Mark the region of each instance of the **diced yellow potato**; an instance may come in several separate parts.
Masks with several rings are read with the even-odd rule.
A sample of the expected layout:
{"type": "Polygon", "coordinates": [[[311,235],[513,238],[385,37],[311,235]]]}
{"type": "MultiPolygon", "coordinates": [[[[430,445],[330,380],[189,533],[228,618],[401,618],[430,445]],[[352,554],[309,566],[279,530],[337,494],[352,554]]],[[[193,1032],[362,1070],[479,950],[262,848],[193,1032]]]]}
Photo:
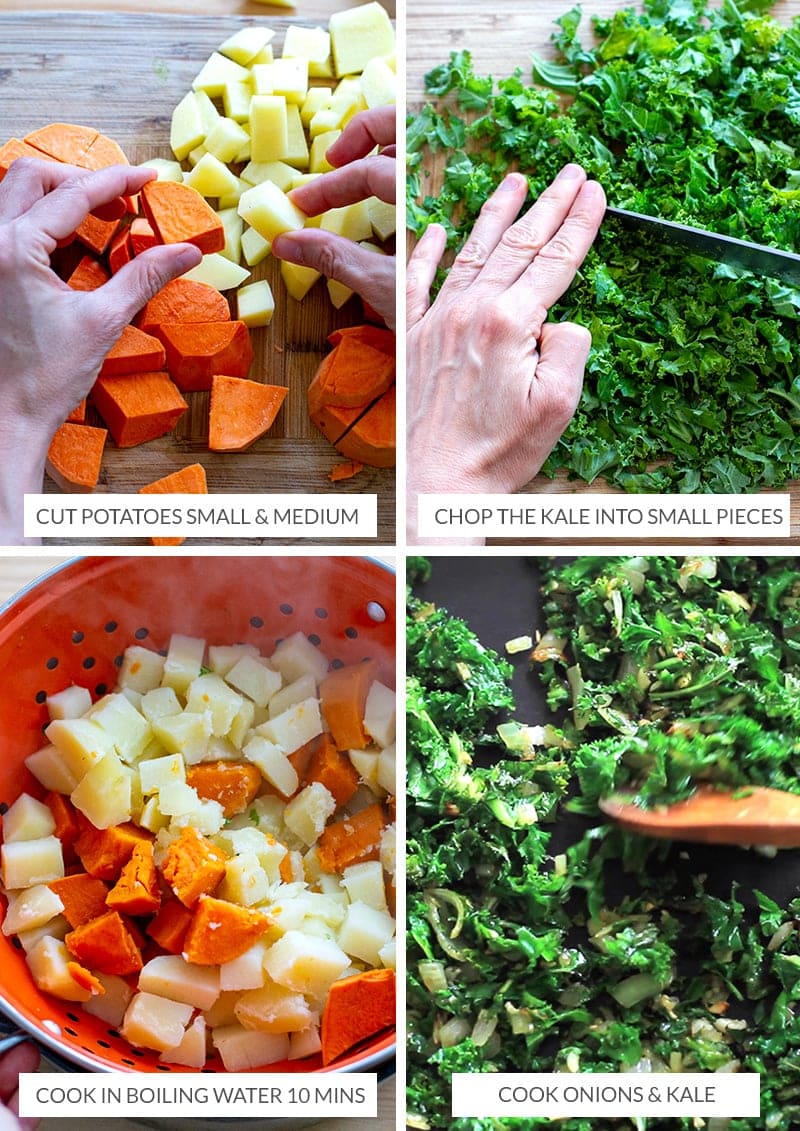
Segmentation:
{"type": "Polygon", "coordinates": [[[82,812],[97,829],[105,829],[131,820],[132,786],[131,773],[114,753],[109,753],[94,765],[82,779],[70,796],[73,805],[82,812]]]}
{"type": "Polygon", "coordinates": [[[355,242],[370,238],[372,234],[372,229],[366,200],[342,207],[329,210],[322,214],[320,228],[340,235],[355,242]]]}
{"type": "Polygon", "coordinates": [[[329,22],[333,58],[337,76],[359,74],[372,57],[388,54],[394,50],[395,42],[394,31],[386,10],[377,1],[332,13],[329,22]]]}
{"type": "Polygon", "coordinates": [[[271,42],[275,35],[274,31],[265,27],[252,25],[241,29],[223,42],[219,49],[220,53],[243,66],[250,64],[264,47],[271,42]]]}
{"type": "Polygon", "coordinates": [[[121,976],[101,973],[94,973],[105,989],[105,994],[93,996],[84,1006],[86,1011],[100,1018],[113,1027],[117,1027],[122,1023],[124,1016],[133,994],[133,990],[121,976]]]}
{"type": "Polygon", "coordinates": [[[242,236],[242,252],[246,263],[251,267],[255,266],[267,257],[270,253],[271,243],[262,236],[253,228],[246,226],[242,236]]]}
{"type": "Polygon", "coordinates": [[[112,738],[93,720],[84,718],[71,720],[55,720],[49,724],[45,730],[45,735],[58,750],[65,764],[73,775],[79,779],[98,761],[107,754],[113,751],[114,746],[112,738]]]}
{"type": "Polygon", "coordinates": [[[23,890],[17,894],[9,896],[8,904],[2,924],[2,933],[7,936],[46,925],[65,908],[59,896],[45,884],[39,884],[23,890]]]}
{"type": "Polygon", "coordinates": [[[270,885],[266,874],[255,854],[244,852],[226,862],[226,872],[216,893],[217,897],[248,907],[261,903],[268,898],[270,885]]]}
{"type": "Polygon", "coordinates": [[[316,646],[312,644],[302,632],[296,632],[285,638],[278,644],[270,658],[270,665],[281,674],[285,683],[291,683],[305,675],[310,675],[318,685],[328,672],[328,661],[316,646]]]}
{"type": "Polygon", "coordinates": [[[380,861],[384,870],[391,876],[395,876],[397,868],[396,825],[393,824],[384,829],[381,837],[380,854],[380,861]]]}
{"type": "MultiPolygon", "coordinates": [[[[316,180],[322,174],[318,173],[306,173],[296,172],[289,186],[289,191],[316,180]]],[[[319,226],[319,222],[320,216],[316,217],[307,217],[306,226],[312,226],[311,222],[314,221],[314,226],[319,226]]]]}
{"type": "Polygon", "coordinates": [[[388,912],[385,889],[383,868],[379,860],[363,862],[351,865],[344,870],[342,877],[342,883],[346,890],[351,902],[361,902],[374,909],[383,912],[388,912]]]}
{"type": "MultiPolygon", "coordinates": [[[[231,118],[220,116],[212,129],[206,136],[204,144],[208,153],[223,163],[230,162],[234,160],[244,144],[248,142],[248,134],[244,131],[239,123],[231,118]]],[[[221,192],[205,194],[220,196],[221,192]]]]}
{"type": "Polygon", "coordinates": [[[305,216],[272,181],[264,181],[242,194],[238,209],[240,216],[265,239],[272,241],[283,232],[303,229],[305,216]]]}
{"type": "Polygon", "coordinates": [[[301,1031],[290,1034],[290,1048],[287,1059],[291,1060],[302,1059],[320,1052],[322,1046],[318,1026],[314,1025],[301,1031]]]}
{"type": "Polygon", "coordinates": [[[392,938],[385,943],[378,952],[381,963],[385,968],[396,969],[396,939],[392,938]]]}
{"type": "Polygon", "coordinates": [[[182,1002],[201,1010],[209,1010],[219,996],[220,988],[219,969],[215,966],[199,966],[188,962],[179,955],[159,955],[146,963],[138,975],[138,989],[177,1002],[182,1002]]]}
{"type": "Polygon", "coordinates": [[[330,300],[332,304],[336,309],[340,309],[352,296],[354,293],[352,289],[334,279],[328,279],[326,284],[330,300]]]}
{"type": "Polygon", "coordinates": [[[361,88],[367,107],[372,108],[396,104],[396,74],[381,57],[376,57],[369,60],[365,66],[361,76],[361,88]]]}
{"type": "Polygon", "coordinates": [[[183,278],[205,283],[213,287],[221,292],[239,286],[250,276],[250,272],[238,265],[233,263],[219,253],[211,253],[204,256],[200,264],[182,276],[183,278]]]}
{"type": "Polygon", "coordinates": [[[309,674],[304,674],[295,679],[290,683],[283,687],[271,698],[268,707],[270,718],[274,718],[304,699],[316,697],[317,687],[314,677],[309,674]]]}
{"type": "Polygon", "coordinates": [[[91,991],[80,986],[73,978],[68,969],[68,963],[73,960],[64,942],[50,936],[44,936],[25,957],[36,986],[41,990],[68,1001],[87,1002],[92,996],[91,991]]]}
{"type": "Polygon", "coordinates": [[[340,128],[342,118],[344,110],[334,108],[332,101],[325,106],[317,110],[313,115],[307,127],[312,143],[312,156],[314,152],[313,142],[318,136],[333,132],[340,128]]]}
{"type": "MultiPolygon", "coordinates": [[[[355,114],[367,109],[367,105],[361,86],[361,80],[357,78],[347,77],[341,79],[332,96],[330,105],[331,123],[332,128],[343,128],[355,114]]],[[[315,122],[312,118],[312,127],[315,122]]],[[[325,110],[320,112],[325,115],[325,110]]]]}
{"type": "Polygon", "coordinates": [[[185,1029],[192,1015],[192,1006],[146,992],[138,992],[132,999],[126,1011],[120,1030],[122,1034],[132,1045],[162,1051],[177,1047],[182,1041],[185,1029]]]}
{"type": "Polygon", "coordinates": [[[272,980],[290,989],[307,995],[316,1000],[321,1000],[327,992],[332,982],[340,976],[349,964],[348,956],[334,940],[308,936],[297,930],[289,930],[266,952],[265,969],[272,980]]]}
{"type": "Polygon", "coordinates": [[[220,210],[231,209],[237,210],[240,198],[243,192],[247,190],[250,186],[239,177],[236,177],[236,187],[228,194],[219,197],[218,200],[220,210]]]}
{"type": "Polygon", "coordinates": [[[381,750],[378,758],[377,777],[377,784],[389,794],[396,795],[397,788],[396,747],[394,743],[381,750]]]}
{"type": "Polygon", "coordinates": [[[154,795],[149,798],[142,808],[136,820],[137,825],[151,832],[156,833],[167,826],[170,822],[168,817],[164,816],[161,812],[158,803],[158,797],[154,795]]]}
{"type": "MultiPolygon", "coordinates": [[[[250,108],[250,102],[252,95],[252,84],[248,81],[227,84],[223,91],[222,99],[226,118],[240,124],[249,122],[250,108]]],[[[235,152],[231,160],[238,159],[238,154],[242,152],[242,148],[249,140],[249,134],[245,132],[245,139],[235,152]]]]}
{"type": "Polygon", "coordinates": [[[301,120],[304,126],[308,127],[315,114],[320,110],[328,108],[331,102],[333,91],[327,87],[311,87],[308,91],[301,109],[301,120]]]}
{"type": "Polygon", "coordinates": [[[128,763],[134,762],[140,758],[152,736],[151,728],[147,720],[131,703],[123,693],[112,693],[99,700],[91,709],[90,716],[112,739],[116,750],[120,757],[128,763]]]}
{"type": "Polygon", "coordinates": [[[378,910],[359,901],[350,904],[337,937],[338,944],[347,954],[372,966],[380,966],[379,950],[394,936],[395,926],[394,921],[388,912],[378,910]]]}
{"type": "Polygon", "coordinates": [[[214,1005],[208,1011],[204,1011],[203,1016],[209,1029],[213,1029],[231,1025],[236,1023],[234,1008],[239,996],[239,991],[227,991],[223,990],[214,1005]]]}
{"type": "Polygon", "coordinates": [[[281,687],[281,677],[279,673],[267,667],[258,660],[250,656],[243,656],[227,674],[226,678],[228,683],[246,695],[258,706],[265,707],[275,692],[281,687]]]}
{"type": "Polygon", "coordinates": [[[255,95],[282,95],[288,103],[302,105],[308,90],[308,60],[304,58],[289,58],[285,56],[270,63],[253,65],[251,71],[254,91],[255,95]]]}
{"type": "Polygon", "coordinates": [[[227,734],[243,702],[243,697],[234,690],[217,673],[208,673],[200,676],[190,684],[187,692],[186,709],[198,713],[205,711],[211,711],[211,734],[217,736],[223,736],[227,734]]]}
{"type": "Polygon", "coordinates": [[[313,138],[310,153],[309,168],[311,172],[321,173],[330,171],[334,168],[326,159],[325,154],[341,134],[341,130],[333,129],[321,133],[313,138]]]}
{"type": "Polygon", "coordinates": [[[175,782],[162,786],[159,792],[159,808],[165,816],[183,816],[193,813],[199,804],[200,800],[196,790],[185,783],[175,782]]]}
{"type": "Polygon", "coordinates": [[[26,793],[22,793],[9,808],[3,817],[2,824],[3,839],[6,844],[16,841],[32,840],[49,836],[55,831],[55,823],[50,807],[26,793]]]}
{"type": "MultiPolygon", "coordinates": [[[[187,159],[191,167],[194,168],[207,153],[205,146],[201,144],[190,152],[187,159]]],[[[184,183],[189,174],[183,172],[183,177],[184,183]]]]}
{"type": "Polygon", "coordinates": [[[182,1040],[175,1048],[167,1049],[160,1054],[159,1060],[166,1063],[195,1068],[201,1068],[205,1065],[207,1052],[206,1041],[206,1023],[203,1015],[198,1015],[186,1030],[182,1040]]]}
{"type": "Polygon", "coordinates": [[[235,1013],[238,1021],[244,1028],[267,1033],[286,1033],[297,1032],[306,1028],[313,1022],[312,1011],[302,994],[272,983],[242,993],[235,1007],[235,1013]]]}
{"type": "Polygon", "coordinates": [[[213,1042],[228,1072],[237,1072],[265,1066],[286,1059],[289,1049],[289,1037],[285,1034],[273,1034],[244,1029],[238,1023],[213,1029],[213,1042]]]}
{"type": "Polygon", "coordinates": [[[265,779],[287,797],[295,792],[299,784],[297,773],[283,750],[272,741],[262,736],[256,735],[243,748],[243,757],[258,767],[265,779]]]}
{"type": "Polygon", "coordinates": [[[385,241],[396,232],[396,205],[385,202],[374,196],[367,199],[367,207],[370,221],[373,230],[378,239],[385,241]]]}
{"type": "Polygon", "coordinates": [[[283,260],[281,264],[281,275],[285,286],[290,296],[297,301],[302,301],[313,286],[321,276],[316,269],[299,265],[283,260]]]}
{"type": "Polygon", "coordinates": [[[30,887],[37,884],[47,883],[64,876],[64,868],[61,842],[55,835],[40,838],[3,844],[1,850],[3,886],[8,890],[30,887]]]}
{"type": "MultiPolygon", "coordinates": [[[[219,969],[220,985],[222,991],[231,990],[239,991],[260,988],[264,983],[266,976],[263,966],[263,961],[266,951],[266,944],[263,940],[259,941],[237,958],[220,965],[219,969]]],[[[235,1020],[235,1013],[232,1014],[231,1021],[235,1020]]]]}
{"type": "Polygon", "coordinates": [[[184,694],[191,681],[199,676],[205,652],[205,640],[180,634],[173,634],[170,640],[162,677],[162,686],[172,687],[177,694],[184,694]]]}
{"type": "Polygon", "coordinates": [[[251,284],[237,291],[237,318],[250,328],[267,326],[271,322],[275,308],[275,301],[269,284],[265,279],[251,284]]]}
{"type": "Polygon", "coordinates": [[[226,244],[221,254],[238,266],[241,256],[241,238],[243,233],[244,223],[237,211],[238,203],[233,207],[219,210],[218,215],[223,224],[226,240],[226,244]]]}
{"type": "Polygon", "coordinates": [[[54,745],[49,744],[25,758],[25,765],[32,774],[46,789],[65,794],[70,794],[77,784],[78,778],[66,764],[61,754],[54,745]]]}
{"type": "Polygon", "coordinates": [[[284,813],[284,821],[288,829],[307,846],[314,844],[322,832],[328,819],[336,809],[336,801],[325,786],[316,781],[310,783],[295,797],[287,804],[284,813]]]}
{"type": "Polygon", "coordinates": [[[378,786],[377,782],[378,764],[378,751],[350,750],[347,755],[358,773],[362,781],[372,789],[374,793],[382,796],[383,792],[378,786]]]}
{"type": "Polygon", "coordinates": [[[240,751],[253,724],[255,713],[255,706],[251,700],[245,698],[231,725],[228,735],[228,740],[236,751],[240,751]]]}
{"type": "MultiPolygon", "coordinates": [[[[348,904],[348,898],[346,893],[340,886],[338,877],[327,876],[331,882],[329,891],[313,891],[307,893],[308,907],[308,918],[318,920],[327,927],[334,930],[340,927],[344,919],[348,904]]],[[[328,937],[332,937],[333,931],[328,929],[328,937]]]]}
{"type": "Polygon", "coordinates": [[[366,700],[364,716],[364,726],[375,742],[385,748],[394,742],[396,729],[396,695],[393,691],[378,681],[374,681],[371,685],[366,700]]]}
{"type": "Polygon", "coordinates": [[[143,694],[160,686],[163,676],[165,659],[161,654],[138,645],[134,645],[125,649],[118,677],[118,683],[120,688],[131,688],[143,694]]]}
{"type": "Polygon", "coordinates": [[[287,163],[298,169],[308,169],[310,157],[304,129],[300,115],[300,110],[297,105],[287,104],[287,147],[285,157],[287,163]]]}
{"type": "Polygon", "coordinates": [[[211,97],[217,97],[222,95],[224,88],[228,83],[239,81],[247,81],[249,77],[247,69],[218,52],[213,52],[201,70],[191,84],[194,91],[203,91],[211,97]]]}
{"type": "Polygon", "coordinates": [[[331,51],[330,36],[328,31],[319,26],[312,28],[295,25],[290,25],[286,30],[282,55],[286,58],[301,57],[308,61],[310,76],[312,72],[312,64],[322,66],[329,61],[331,51]]]}
{"type": "Polygon", "coordinates": [[[276,745],[288,755],[320,734],[323,729],[318,699],[311,697],[293,705],[281,714],[258,726],[256,733],[276,745]]]}
{"type": "Polygon", "coordinates": [[[265,162],[285,159],[288,143],[286,101],[283,96],[271,94],[255,94],[251,100],[250,109],[250,126],[252,159],[257,162],[265,162]]]}
{"type": "Polygon", "coordinates": [[[162,181],[179,182],[183,182],[183,171],[179,162],[161,158],[152,158],[139,163],[141,167],[148,167],[156,170],[157,174],[157,180],[162,181]]]}
{"type": "Polygon", "coordinates": [[[168,752],[182,754],[187,764],[194,764],[202,759],[211,734],[211,719],[210,712],[197,713],[185,711],[178,715],[161,717],[152,723],[154,734],[168,752]]]}
{"type": "Polygon", "coordinates": [[[141,705],[142,714],[151,723],[162,717],[177,714],[182,710],[181,705],[172,687],[157,687],[145,693],[142,698],[141,705]]]}
{"type": "Polygon", "coordinates": [[[190,91],[183,98],[174,109],[171,120],[170,137],[170,146],[178,161],[184,160],[192,150],[202,143],[206,132],[202,114],[194,93],[190,91]]]}
{"type": "Polygon", "coordinates": [[[176,782],[185,783],[186,778],[184,761],[179,753],[143,761],[138,765],[142,794],[149,795],[158,791],[164,786],[172,784],[176,782]]]}
{"type": "MultiPolygon", "coordinates": [[[[273,883],[280,880],[280,865],[287,852],[286,846],[278,841],[271,835],[263,833],[259,828],[250,827],[239,829],[225,829],[220,835],[216,843],[224,849],[237,855],[254,855],[270,882],[273,883]]],[[[258,817],[257,801],[250,812],[258,817]]]]}
{"type": "Polygon", "coordinates": [[[220,115],[218,110],[211,98],[206,92],[201,91],[194,92],[197,105],[203,122],[204,130],[204,136],[213,128],[220,115]]]}
{"type": "Polygon", "coordinates": [[[90,708],[92,704],[91,694],[87,688],[74,684],[53,695],[49,695],[46,700],[46,706],[50,720],[82,717],[90,708]]]}
{"type": "Polygon", "coordinates": [[[16,935],[26,954],[30,953],[41,939],[48,936],[58,940],[63,940],[68,932],[72,929],[66,918],[62,915],[58,915],[41,926],[19,931],[16,935]]]}
{"type": "Polygon", "coordinates": [[[235,191],[237,182],[236,175],[212,153],[208,151],[203,154],[190,173],[186,174],[184,182],[205,197],[216,197],[235,191]]]}
{"type": "Polygon", "coordinates": [[[296,170],[285,161],[251,162],[242,171],[242,179],[250,185],[254,186],[265,181],[271,181],[284,193],[288,190],[293,179],[296,175],[296,170]]]}
{"type": "MultiPolygon", "coordinates": [[[[274,52],[271,44],[267,44],[251,61],[248,65],[249,69],[258,64],[271,63],[274,59],[274,52]]],[[[262,0],[256,0],[256,2],[262,2],[262,0]]]]}
{"type": "Polygon", "coordinates": [[[226,820],[223,807],[220,803],[212,799],[198,799],[187,812],[172,816],[169,827],[170,832],[176,832],[185,827],[190,827],[205,836],[212,836],[218,833],[223,828],[226,820]]]}
{"type": "Polygon", "coordinates": [[[208,649],[208,665],[213,672],[224,677],[242,656],[247,655],[258,657],[258,650],[251,644],[236,644],[228,646],[219,646],[211,645],[208,649]]]}

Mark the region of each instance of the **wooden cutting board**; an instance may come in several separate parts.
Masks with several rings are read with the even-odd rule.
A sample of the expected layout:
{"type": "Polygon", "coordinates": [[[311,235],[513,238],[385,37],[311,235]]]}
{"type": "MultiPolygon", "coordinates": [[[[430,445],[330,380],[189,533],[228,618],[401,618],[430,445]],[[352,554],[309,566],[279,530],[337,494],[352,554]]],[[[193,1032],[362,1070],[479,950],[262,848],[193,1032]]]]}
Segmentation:
{"type": "MultiPolygon", "coordinates": [[[[133,164],[155,156],[170,158],[169,129],[172,111],[213,49],[240,27],[258,21],[276,29],[275,46],[281,46],[286,26],[302,19],[276,19],[266,13],[262,20],[159,14],[98,13],[0,13],[0,132],[4,141],[55,120],[89,124],[118,141],[133,164]]],[[[267,277],[276,297],[276,311],[271,326],[251,332],[255,357],[250,377],[291,390],[272,430],[245,453],[215,454],[207,450],[208,393],[189,394],[190,407],[174,434],[138,447],[119,450],[109,438],[98,492],[130,492],[189,463],[201,462],[206,469],[210,492],[330,492],[336,495],[377,493],[379,541],[386,544],[395,542],[394,471],[367,468],[353,479],[333,485],[326,476],[341,458],[310,422],[306,407],[306,390],[322,357],[328,352],[327,336],[334,328],[363,322],[360,300],[353,298],[338,312],[330,303],[322,279],[300,304],[286,295],[277,262],[270,257],[255,268],[250,281],[267,277]]],[[[45,491],[58,491],[46,478],[45,491]]]]}
{"type": "MultiPolygon", "coordinates": [[[[573,6],[570,0],[536,0],[532,3],[504,0],[488,5],[479,0],[437,0],[434,4],[414,3],[408,5],[407,26],[407,99],[410,110],[420,106],[425,99],[424,75],[433,67],[447,60],[451,51],[469,50],[477,73],[505,77],[520,67],[524,78],[530,79],[530,58],[534,54],[554,59],[555,53],[549,38],[556,29],[553,22],[573,6]]],[[[553,480],[539,476],[523,489],[527,493],[593,493],[615,490],[599,478],[592,485],[568,480],[564,472],[553,480]]],[[[638,5],[632,0],[584,0],[582,32],[584,40],[590,37],[590,15],[608,17],[619,9],[638,5]]],[[[800,539],[800,482],[782,490],[790,490],[792,540],[800,539]]],[[[778,0],[772,11],[775,18],[787,24],[800,13],[800,0],[778,0]]],[[[435,193],[444,162],[443,154],[430,157],[431,180],[426,181],[426,192],[435,193]]],[[[616,540],[594,540],[609,545],[616,540]]],[[[769,540],[788,545],[790,540],[769,540]]]]}

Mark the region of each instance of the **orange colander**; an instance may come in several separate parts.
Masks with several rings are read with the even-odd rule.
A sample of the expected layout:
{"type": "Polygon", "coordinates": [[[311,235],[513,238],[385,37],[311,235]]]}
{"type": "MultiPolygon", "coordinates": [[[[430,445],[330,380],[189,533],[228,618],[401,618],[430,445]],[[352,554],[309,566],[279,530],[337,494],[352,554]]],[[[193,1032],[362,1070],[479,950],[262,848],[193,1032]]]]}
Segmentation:
{"type": "MultiPolygon", "coordinates": [[[[210,643],[250,642],[269,653],[282,638],[300,629],[337,666],[370,656],[378,660],[382,682],[395,686],[395,575],[372,560],[349,557],[138,557],[81,558],[53,571],[0,609],[0,813],[25,790],[41,798],[43,791],[24,765],[24,757],[43,745],[42,730],[48,720],[44,699],[73,682],[89,687],[95,699],[113,687],[125,647],[137,643],[158,650],[165,649],[173,632],[202,637],[210,643]]],[[[36,989],[17,942],[0,935],[0,1007],[13,1022],[58,1056],[93,1071],[169,1071],[154,1052],[132,1048],[116,1031],[72,1002],[63,1002],[36,989]]],[[[336,1062],[333,1069],[366,1069],[391,1055],[394,1047],[394,1034],[385,1034],[336,1062]]],[[[260,1071],[321,1071],[319,1057],[276,1064],[260,1071]]],[[[225,1071],[217,1057],[209,1060],[206,1069],[225,1071]]]]}

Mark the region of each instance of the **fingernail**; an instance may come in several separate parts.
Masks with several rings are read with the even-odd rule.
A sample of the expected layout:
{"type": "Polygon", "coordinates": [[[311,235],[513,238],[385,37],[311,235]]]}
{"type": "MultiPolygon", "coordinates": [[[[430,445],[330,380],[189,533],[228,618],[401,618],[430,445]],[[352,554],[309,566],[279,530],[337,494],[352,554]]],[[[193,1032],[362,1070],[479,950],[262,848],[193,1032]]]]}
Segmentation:
{"type": "Polygon", "coordinates": [[[573,180],[585,175],[581,166],[573,163],[570,163],[562,168],[557,177],[558,180],[573,180]]]}
{"type": "Polygon", "coordinates": [[[520,173],[512,173],[507,175],[498,187],[500,191],[515,191],[520,187],[520,183],[526,179],[520,173]]]}
{"type": "Polygon", "coordinates": [[[304,251],[302,241],[295,239],[294,236],[288,233],[282,233],[273,243],[273,253],[279,258],[287,259],[298,265],[305,265],[305,260],[304,251]]]}

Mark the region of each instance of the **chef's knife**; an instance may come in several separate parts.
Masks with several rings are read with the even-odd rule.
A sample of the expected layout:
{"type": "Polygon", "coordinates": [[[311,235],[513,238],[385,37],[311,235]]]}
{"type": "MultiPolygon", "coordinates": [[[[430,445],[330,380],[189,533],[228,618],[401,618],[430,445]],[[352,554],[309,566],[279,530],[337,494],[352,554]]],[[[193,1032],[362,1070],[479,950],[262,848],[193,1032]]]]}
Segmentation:
{"type": "Polygon", "coordinates": [[[730,266],[747,270],[756,274],[778,278],[795,287],[800,287],[800,255],[650,216],[608,206],[605,215],[617,218],[628,229],[652,234],[662,242],[688,250],[696,254],[730,266]]]}

